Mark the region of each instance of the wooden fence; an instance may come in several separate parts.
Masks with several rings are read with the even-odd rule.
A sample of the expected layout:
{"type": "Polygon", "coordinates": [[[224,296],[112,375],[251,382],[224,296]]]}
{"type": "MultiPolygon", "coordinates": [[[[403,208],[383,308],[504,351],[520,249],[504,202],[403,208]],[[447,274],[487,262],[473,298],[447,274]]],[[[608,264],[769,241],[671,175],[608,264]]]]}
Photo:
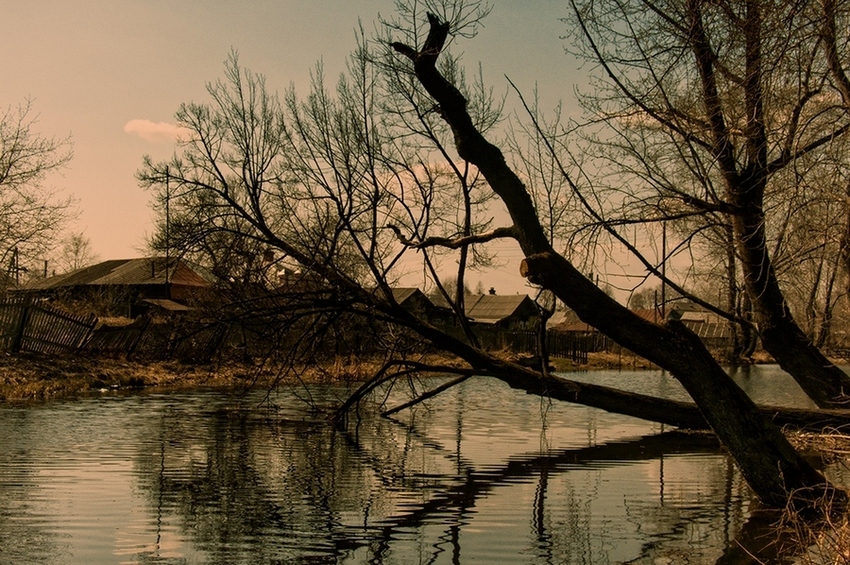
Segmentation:
{"type": "MultiPolygon", "coordinates": [[[[121,327],[97,326],[97,317],[74,315],[23,299],[0,302],[0,352],[24,351],[50,354],[81,353],[100,355],[135,356],[152,359],[183,359],[199,361],[209,360],[216,355],[227,341],[231,332],[228,324],[186,319],[157,323],[141,317],[131,324],[121,327]]],[[[490,350],[510,349],[515,352],[538,355],[538,334],[531,330],[512,330],[478,325],[474,330],[483,348],[490,350]]],[[[593,334],[547,332],[547,347],[550,356],[572,359],[575,363],[587,363],[588,351],[598,351],[601,345],[593,334]]],[[[460,328],[446,328],[449,333],[461,339],[460,328]]],[[[277,347],[285,347],[285,343],[276,342],[277,347]]]]}
{"type": "Polygon", "coordinates": [[[130,325],[119,327],[97,326],[97,317],[75,315],[24,299],[18,300],[0,301],[0,352],[31,352],[49,354],[82,353],[101,355],[118,355],[129,356],[137,352],[143,352],[143,357],[155,359],[176,358],[204,361],[212,358],[226,338],[228,329],[226,325],[196,321],[186,321],[180,324],[168,323],[153,324],[148,318],[139,318],[130,325]]]}
{"type": "Polygon", "coordinates": [[[132,355],[136,350],[150,323],[149,318],[141,317],[129,325],[116,327],[108,326],[102,326],[94,329],[89,338],[83,345],[82,350],[88,353],[107,355],[132,355]]]}
{"type": "Polygon", "coordinates": [[[83,316],[73,315],[23,300],[0,302],[0,350],[11,352],[25,351],[52,354],[66,353],[78,351],[85,343],[96,324],[96,318],[92,316],[83,316]]]}
{"type": "MultiPolygon", "coordinates": [[[[533,330],[512,330],[503,328],[478,325],[473,330],[483,349],[494,351],[507,349],[517,353],[522,353],[534,355],[538,355],[538,333],[533,330]]],[[[598,351],[595,336],[591,334],[584,334],[549,331],[546,335],[548,352],[550,356],[568,359],[580,364],[587,363],[589,351],[598,351]]],[[[455,337],[463,339],[460,328],[452,328],[447,331],[455,337]]]]}

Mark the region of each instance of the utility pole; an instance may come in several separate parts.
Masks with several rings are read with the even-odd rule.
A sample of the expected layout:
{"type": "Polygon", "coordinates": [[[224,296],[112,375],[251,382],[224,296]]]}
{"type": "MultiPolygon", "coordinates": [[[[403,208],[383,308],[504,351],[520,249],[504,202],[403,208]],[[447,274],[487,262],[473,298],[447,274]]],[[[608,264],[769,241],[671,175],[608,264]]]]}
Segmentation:
{"type": "Polygon", "coordinates": [[[662,221],[662,251],[661,272],[662,276],[661,287],[661,314],[662,320],[666,320],[666,270],[667,248],[667,238],[666,221],[662,221]]]}
{"type": "Polygon", "coordinates": [[[166,165],[166,186],[165,205],[166,209],[165,232],[165,255],[166,259],[165,270],[165,282],[166,298],[171,300],[171,294],[169,280],[170,245],[169,239],[170,235],[170,176],[169,167],[166,165]]]}

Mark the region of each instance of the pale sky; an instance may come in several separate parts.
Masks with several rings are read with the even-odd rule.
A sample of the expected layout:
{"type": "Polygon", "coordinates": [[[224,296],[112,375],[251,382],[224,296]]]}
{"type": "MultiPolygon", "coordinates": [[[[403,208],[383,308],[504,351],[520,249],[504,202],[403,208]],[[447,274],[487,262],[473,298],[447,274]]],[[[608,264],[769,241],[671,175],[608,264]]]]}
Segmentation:
{"type": "MultiPolygon", "coordinates": [[[[50,178],[48,183],[76,197],[80,213],[72,231],[83,231],[102,260],[139,256],[152,225],[149,193],[139,188],[134,176],[146,153],[163,160],[175,150],[168,133],[180,102],[207,102],[205,84],[223,76],[223,64],[231,49],[238,51],[241,65],[267,77],[267,86],[282,94],[291,83],[306,93],[309,70],[322,58],[328,79],[336,77],[354,45],[354,30],[360,18],[368,33],[378,14],[392,15],[393,0],[308,1],[268,0],[202,2],[198,0],[0,0],[0,18],[3,22],[0,74],[3,86],[0,104],[5,108],[32,98],[38,132],[47,136],[72,137],[74,156],[67,170],[50,178]]],[[[574,108],[575,63],[563,50],[565,3],[553,0],[492,0],[494,8],[478,38],[460,43],[467,69],[474,72],[481,61],[486,81],[500,94],[507,90],[506,74],[523,90],[530,93],[537,81],[544,103],[552,105],[559,99],[574,108]]],[[[520,252],[515,246],[500,254],[507,266],[481,279],[486,286],[496,286],[501,294],[521,291],[523,284],[517,274],[520,252]]]]}

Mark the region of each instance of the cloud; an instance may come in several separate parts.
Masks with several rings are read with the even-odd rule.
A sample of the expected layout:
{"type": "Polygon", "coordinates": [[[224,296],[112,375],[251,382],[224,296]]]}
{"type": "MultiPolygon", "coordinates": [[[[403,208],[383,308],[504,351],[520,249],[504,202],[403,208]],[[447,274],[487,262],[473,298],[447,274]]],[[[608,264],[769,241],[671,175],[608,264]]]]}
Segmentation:
{"type": "Polygon", "coordinates": [[[163,122],[153,122],[149,120],[141,119],[135,119],[127,122],[123,128],[126,133],[137,136],[151,143],[173,143],[179,140],[184,135],[186,130],[174,124],[163,122]]]}

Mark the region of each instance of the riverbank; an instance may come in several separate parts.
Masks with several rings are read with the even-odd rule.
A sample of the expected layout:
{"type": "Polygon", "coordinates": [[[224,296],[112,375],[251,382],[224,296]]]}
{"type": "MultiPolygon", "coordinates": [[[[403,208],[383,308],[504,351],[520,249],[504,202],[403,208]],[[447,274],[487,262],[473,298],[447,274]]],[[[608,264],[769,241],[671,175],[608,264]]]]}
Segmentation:
{"type": "MultiPolygon", "coordinates": [[[[374,375],[380,366],[379,362],[352,360],[306,368],[295,373],[291,372],[284,374],[276,367],[230,361],[197,364],[178,361],[130,361],[117,359],[75,356],[50,356],[30,354],[9,355],[0,355],[0,402],[38,401],[87,394],[93,391],[147,389],[175,390],[202,387],[243,388],[273,386],[278,383],[309,382],[361,382],[374,375]]],[[[463,366],[458,362],[443,358],[426,360],[443,365],[463,366]]]]}
{"type": "MultiPolygon", "coordinates": [[[[205,386],[226,387],[271,386],[279,380],[280,372],[273,368],[231,361],[202,364],[194,364],[175,361],[131,361],[116,359],[75,356],[50,356],[30,354],[8,355],[0,355],[0,402],[39,400],[85,394],[93,391],[149,388],[176,389],[205,386]]],[[[313,367],[287,379],[315,382],[347,381],[354,382],[366,380],[379,369],[379,363],[366,361],[340,361],[325,367],[313,367]]],[[[551,359],[554,370],[560,372],[602,369],[652,369],[656,367],[644,359],[629,353],[598,352],[589,354],[588,363],[579,365],[567,359],[551,359]]],[[[462,362],[441,357],[425,360],[434,364],[464,366],[462,362]]],[[[515,360],[517,356],[506,353],[502,357],[515,360]]]]}
{"type": "Polygon", "coordinates": [[[0,355],[0,401],[46,400],[52,398],[72,396],[100,390],[137,389],[154,387],[161,388],[181,388],[203,386],[230,386],[247,385],[263,375],[245,365],[223,364],[193,365],[172,361],[142,362],[113,359],[70,356],[22,355],[0,355]]]}

